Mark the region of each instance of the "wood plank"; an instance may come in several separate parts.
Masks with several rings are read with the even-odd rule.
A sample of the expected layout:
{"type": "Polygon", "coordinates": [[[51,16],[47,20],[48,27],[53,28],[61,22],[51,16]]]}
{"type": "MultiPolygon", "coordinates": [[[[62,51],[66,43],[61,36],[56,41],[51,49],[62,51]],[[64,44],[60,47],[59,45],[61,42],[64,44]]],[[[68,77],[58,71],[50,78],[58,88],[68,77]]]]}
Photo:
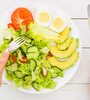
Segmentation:
{"type": "MultiPolygon", "coordinates": [[[[72,17],[77,18],[75,17],[80,18],[86,18],[87,16],[87,6],[90,2],[90,0],[32,0],[34,1],[47,2],[54,5],[58,6],[66,12],[72,17]]],[[[8,8],[11,8],[9,7],[15,5],[13,4],[23,3],[21,2],[32,1],[30,0],[0,0],[0,14],[4,13],[8,8]]]]}
{"type": "Polygon", "coordinates": [[[29,100],[50,100],[48,99],[53,100],[90,100],[90,84],[68,84],[66,85],[60,89],[57,90],[51,93],[39,95],[34,95],[22,93],[23,92],[17,91],[18,90],[12,88],[7,85],[3,85],[1,89],[0,90],[0,100],[17,100],[15,99],[20,100],[26,100],[24,99],[29,100]]]}
{"type": "Polygon", "coordinates": [[[80,33],[81,41],[82,43],[82,47],[90,47],[90,32],[88,24],[88,20],[73,20],[77,27],[80,33]]]}

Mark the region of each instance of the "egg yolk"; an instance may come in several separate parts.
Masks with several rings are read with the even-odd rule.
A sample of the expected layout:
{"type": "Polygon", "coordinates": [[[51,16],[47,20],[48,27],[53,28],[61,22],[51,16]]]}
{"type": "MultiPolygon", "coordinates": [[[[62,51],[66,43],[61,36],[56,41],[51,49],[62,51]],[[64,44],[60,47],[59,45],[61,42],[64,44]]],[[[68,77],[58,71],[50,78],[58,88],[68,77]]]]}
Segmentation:
{"type": "Polygon", "coordinates": [[[64,23],[61,18],[57,18],[53,21],[53,25],[56,29],[60,29],[64,24],[64,23]]]}
{"type": "Polygon", "coordinates": [[[43,12],[39,14],[39,21],[44,22],[48,22],[50,18],[47,12],[43,12]]]}

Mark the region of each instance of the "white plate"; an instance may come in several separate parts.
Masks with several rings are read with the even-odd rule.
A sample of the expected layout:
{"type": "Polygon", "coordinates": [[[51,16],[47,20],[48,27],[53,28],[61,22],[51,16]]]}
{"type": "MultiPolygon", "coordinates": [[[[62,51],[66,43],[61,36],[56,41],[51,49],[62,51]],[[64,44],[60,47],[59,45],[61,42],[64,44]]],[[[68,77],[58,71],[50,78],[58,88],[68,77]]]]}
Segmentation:
{"type": "MultiPolygon", "coordinates": [[[[53,15],[56,13],[60,14],[65,17],[67,24],[68,22],[68,27],[69,25],[72,29],[71,34],[74,38],[75,37],[79,38],[79,41],[81,41],[79,34],[79,32],[77,28],[76,27],[76,26],[72,21],[67,15],[67,14],[63,12],[60,8],[55,7],[55,5],[53,5],[37,2],[26,2],[28,3],[24,3],[22,4],[16,5],[10,9],[8,10],[7,11],[2,17],[0,15],[0,30],[6,27],[8,26],[6,25],[10,22],[10,18],[11,14],[14,10],[15,9],[19,7],[25,7],[29,9],[30,9],[30,10],[33,14],[35,17],[35,10],[36,12],[37,8],[44,7],[44,6],[48,8],[53,12],[53,15]]],[[[44,89],[40,91],[39,92],[32,88],[29,90],[25,90],[21,88],[18,88],[18,90],[28,93],[37,94],[47,93],[55,90],[62,87],[63,86],[71,79],[76,72],[78,68],[80,62],[81,54],[81,43],[79,43],[79,46],[78,51],[80,52],[80,56],[78,61],[77,62],[73,67],[69,69],[64,71],[64,78],[57,78],[54,80],[58,83],[55,89],[51,90],[53,89],[44,89]]],[[[4,74],[3,79],[4,81],[8,83],[8,84],[13,86],[14,88],[13,84],[5,79],[5,75],[4,74]]],[[[1,34],[0,36],[1,38],[1,34]]]]}

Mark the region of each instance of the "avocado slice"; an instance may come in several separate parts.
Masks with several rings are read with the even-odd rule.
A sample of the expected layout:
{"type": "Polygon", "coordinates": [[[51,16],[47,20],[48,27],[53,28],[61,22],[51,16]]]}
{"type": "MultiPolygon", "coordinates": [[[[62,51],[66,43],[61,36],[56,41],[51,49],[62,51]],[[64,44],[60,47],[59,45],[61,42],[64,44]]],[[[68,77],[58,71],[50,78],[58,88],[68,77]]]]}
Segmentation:
{"type": "Polygon", "coordinates": [[[66,27],[60,34],[58,37],[57,41],[56,42],[61,44],[62,43],[66,41],[66,40],[70,35],[71,28],[70,27],[66,27]]]}
{"type": "Polygon", "coordinates": [[[66,50],[69,46],[71,42],[71,37],[69,37],[64,43],[60,44],[57,45],[58,49],[61,50],[66,50]]]}
{"type": "Polygon", "coordinates": [[[61,58],[62,59],[70,57],[75,50],[77,49],[78,45],[78,39],[72,39],[72,41],[70,45],[67,50],[63,51],[61,51],[55,46],[49,47],[51,54],[58,58],[61,58]]]}
{"type": "Polygon", "coordinates": [[[63,62],[62,62],[58,60],[54,57],[52,57],[48,58],[49,62],[52,66],[55,66],[61,69],[61,70],[65,70],[71,67],[75,64],[79,57],[79,52],[74,52],[72,55],[67,61],[63,62]]]}

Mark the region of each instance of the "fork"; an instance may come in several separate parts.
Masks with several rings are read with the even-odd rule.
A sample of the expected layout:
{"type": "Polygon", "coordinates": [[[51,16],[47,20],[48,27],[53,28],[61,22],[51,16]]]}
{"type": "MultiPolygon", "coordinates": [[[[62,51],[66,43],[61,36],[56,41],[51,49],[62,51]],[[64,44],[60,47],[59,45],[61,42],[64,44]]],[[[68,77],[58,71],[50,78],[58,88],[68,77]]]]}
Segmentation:
{"type": "Polygon", "coordinates": [[[22,37],[17,38],[11,42],[9,47],[9,51],[12,51],[18,49],[21,45],[25,43],[25,37],[22,36],[22,37]]]}
{"type": "Polygon", "coordinates": [[[25,43],[25,37],[21,36],[23,37],[19,37],[14,40],[10,43],[9,47],[4,53],[2,58],[0,58],[0,87],[2,83],[2,78],[3,70],[9,57],[10,52],[15,50],[19,48],[21,45],[25,43]]]}

